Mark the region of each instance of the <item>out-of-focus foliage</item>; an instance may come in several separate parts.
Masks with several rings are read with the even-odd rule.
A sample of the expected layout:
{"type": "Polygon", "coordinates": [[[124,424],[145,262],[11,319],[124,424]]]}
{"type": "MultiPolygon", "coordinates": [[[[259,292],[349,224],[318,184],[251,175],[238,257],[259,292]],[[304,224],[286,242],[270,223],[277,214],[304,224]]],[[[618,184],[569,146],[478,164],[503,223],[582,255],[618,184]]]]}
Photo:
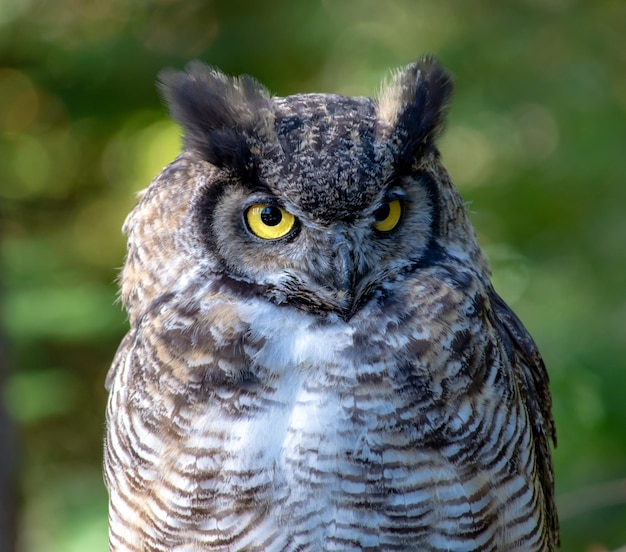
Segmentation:
{"type": "Polygon", "coordinates": [[[125,252],[120,227],[138,192],[178,152],[179,131],[168,119],[153,86],[158,71],[165,66],[183,67],[189,59],[200,58],[232,74],[251,73],[280,95],[306,90],[373,95],[388,69],[408,62],[425,52],[434,52],[456,76],[457,92],[441,147],[447,166],[473,212],[474,221],[493,266],[496,286],[519,314],[537,340],[551,374],[559,442],[555,457],[564,551],[610,550],[626,543],[626,7],[624,0],[427,1],[421,0],[214,1],[126,0],[0,0],[0,194],[2,274],[2,323],[9,346],[10,372],[4,391],[5,404],[19,428],[22,500],[18,543],[20,552],[105,550],[106,546],[106,496],[100,473],[106,371],[126,326],[113,283],[125,252]]]}

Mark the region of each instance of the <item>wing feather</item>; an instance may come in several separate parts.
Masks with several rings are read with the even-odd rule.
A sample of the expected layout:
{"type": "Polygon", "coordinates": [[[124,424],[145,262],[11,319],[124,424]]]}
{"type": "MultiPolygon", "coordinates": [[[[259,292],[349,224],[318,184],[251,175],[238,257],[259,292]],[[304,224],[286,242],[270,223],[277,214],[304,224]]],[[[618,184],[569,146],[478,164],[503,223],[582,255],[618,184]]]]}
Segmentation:
{"type": "Polygon", "coordinates": [[[516,376],[521,393],[532,424],[538,471],[545,498],[545,511],[549,529],[555,544],[559,545],[559,524],[554,495],[554,475],[549,442],[550,440],[556,448],[557,443],[555,426],[552,414],[552,399],[549,387],[549,377],[543,360],[534,341],[519,319],[499,295],[491,288],[490,297],[494,314],[494,324],[505,347],[516,376]]]}
{"type": "Polygon", "coordinates": [[[133,346],[135,339],[135,330],[130,330],[124,337],[118,347],[111,366],[108,371],[105,380],[105,390],[110,391],[119,366],[124,363],[133,346]]]}

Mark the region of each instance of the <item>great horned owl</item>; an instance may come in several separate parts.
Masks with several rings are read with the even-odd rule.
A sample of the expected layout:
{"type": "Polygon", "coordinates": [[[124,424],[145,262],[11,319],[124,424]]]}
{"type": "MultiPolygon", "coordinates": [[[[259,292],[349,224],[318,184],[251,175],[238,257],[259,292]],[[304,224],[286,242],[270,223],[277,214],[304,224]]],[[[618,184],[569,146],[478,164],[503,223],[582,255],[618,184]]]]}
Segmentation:
{"type": "Polygon", "coordinates": [[[184,132],[184,152],[155,178],[125,223],[129,247],[120,287],[131,325],[109,373],[105,473],[110,499],[110,543],[112,551],[231,551],[552,550],[559,544],[549,440],[555,438],[547,373],[536,347],[523,325],[492,288],[488,268],[462,202],[443,167],[435,143],[452,90],[451,78],[434,59],[427,57],[392,74],[376,100],[317,93],[275,98],[250,77],[232,78],[197,62],[183,72],[164,72],[160,86],[184,132]]]}

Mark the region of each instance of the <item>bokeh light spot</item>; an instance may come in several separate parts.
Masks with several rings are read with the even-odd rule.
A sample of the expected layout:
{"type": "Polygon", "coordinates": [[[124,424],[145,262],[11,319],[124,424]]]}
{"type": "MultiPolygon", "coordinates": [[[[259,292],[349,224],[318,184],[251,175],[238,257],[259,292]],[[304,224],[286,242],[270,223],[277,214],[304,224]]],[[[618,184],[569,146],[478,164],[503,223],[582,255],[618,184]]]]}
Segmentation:
{"type": "Polygon", "coordinates": [[[537,104],[524,104],[517,109],[517,120],[522,146],[527,157],[534,161],[543,161],[552,156],[557,148],[559,141],[559,133],[557,123],[555,118],[549,110],[542,106],[537,104]]]}
{"type": "Polygon", "coordinates": [[[12,199],[24,199],[41,194],[48,182],[51,168],[51,161],[50,156],[44,145],[36,138],[26,135],[22,135],[13,144],[13,150],[10,155],[13,172],[13,177],[10,182],[5,182],[0,188],[0,195],[12,199]]]}
{"type": "Polygon", "coordinates": [[[16,133],[25,130],[36,120],[39,110],[39,100],[38,93],[33,83],[23,72],[10,68],[0,68],[0,126],[5,132],[16,133]]]}
{"type": "Polygon", "coordinates": [[[447,130],[441,141],[441,149],[444,162],[456,185],[462,188],[470,188],[482,185],[489,181],[494,163],[494,151],[486,135],[479,130],[464,126],[454,126],[447,130]]]}

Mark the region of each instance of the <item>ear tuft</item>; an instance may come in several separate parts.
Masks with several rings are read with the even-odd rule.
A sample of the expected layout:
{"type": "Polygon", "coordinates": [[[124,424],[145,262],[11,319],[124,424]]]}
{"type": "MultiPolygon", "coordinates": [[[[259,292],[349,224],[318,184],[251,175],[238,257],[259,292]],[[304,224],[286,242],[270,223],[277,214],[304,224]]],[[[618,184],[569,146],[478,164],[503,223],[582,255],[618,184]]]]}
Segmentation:
{"type": "Polygon", "coordinates": [[[388,83],[384,85],[379,97],[378,118],[379,124],[390,139],[401,146],[400,156],[408,163],[423,151],[433,146],[443,127],[448,106],[453,90],[452,78],[433,56],[426,56],[394,73],[388,83]]]}
{"type": "Polygon", "coordinates": [[[263,106],[267,105],[269,94],[265,88],[249,76],[231,78],[201,62],[195,61],[187,66],[186,71],[164,70],[159,74],[159,88],[169,107],[172,118],[182,126],[184,133],[184,145],[186,149],[195,151],[205,160],[217,166],[242,171],[249,170],[252,157],[247,138],[252,136],[262,121],[263,106]]]}

